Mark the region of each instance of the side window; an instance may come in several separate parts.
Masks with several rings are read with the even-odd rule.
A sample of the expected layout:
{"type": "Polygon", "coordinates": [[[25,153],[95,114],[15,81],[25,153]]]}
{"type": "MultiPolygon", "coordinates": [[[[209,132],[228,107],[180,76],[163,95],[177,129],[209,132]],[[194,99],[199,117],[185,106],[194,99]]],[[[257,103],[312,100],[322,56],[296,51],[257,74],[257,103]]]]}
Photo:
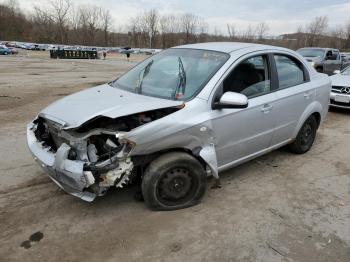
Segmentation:
{"type": "Polygon", "coordinates": [[[332,60],[333,54],[331,50],[329,50],[326,54],[326,59],[328,60],[332,60]]]}
{"type": "Polygon", "coordinates": [[[339,56],[340,55],[338,51],[334,51],[333,54],[334,60],[339,60],[340,59],[339,56]]]}
{"type": "Polygon", "coordinates": [[[326,55],[328,61],[329,60],[338,60],[339,52],[337,51],[333,51],[335,50],[331,51],[331,50],[329,51],[328,51],[326,55]]]}
{"type": "Polygon", "coordinates": [[[266,56],[262,55],[263,56],[256,56],[248,59],[240,63],[229,75],[224,81],[223,86],[223,91],[224,93],[229,91],[243,94],[250,98],[262,95],[270,92],[271,88],[271,84],[269,70],[268,61],[266,56]]]}
{"type": "Polygon", "coordinates": [[[282,89],[294,86],[299,85],[305,82],[304,72],[302,64],[296,60],[284,55],[274,55],[278,75],[279,83],[279,89],[282,89]]]}

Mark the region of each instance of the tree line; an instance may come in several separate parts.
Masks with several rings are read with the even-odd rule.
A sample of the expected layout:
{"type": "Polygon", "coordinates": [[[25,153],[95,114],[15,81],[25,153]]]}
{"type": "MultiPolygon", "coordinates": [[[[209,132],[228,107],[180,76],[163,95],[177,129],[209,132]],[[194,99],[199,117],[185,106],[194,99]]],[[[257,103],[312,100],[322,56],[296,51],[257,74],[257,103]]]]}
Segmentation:
{"type": "Polygon", "coordinates": [[[125,25],[115,28],[110,10],[94,5],[75,5],[69,0],[49,0],[45,6],[34,5],[31,14],[25,14],[16,0],[8,0],[0,5],[0,40],[32,42],[52,44],[103,46],[126,46],[144,48],[166,48],[177,45],[201,42],[222,41],[252,42],[277,45],[295,49],[306,46],[333,47],[345,50],[350,48],[350,20],[345,24],[333,28],[329,26],[329,20],[327,16],[316,17],[308,24],[299,26],[294,34],[287,34],[276,37],[269,37],[269,25],[264,22],[248,25],[245,29],[228,22],[225,28],[214,27],[210,29],[205,19],[192,13],[176,14],[163,14],[155,9],[141,12],[132,17],[125,25]]]}

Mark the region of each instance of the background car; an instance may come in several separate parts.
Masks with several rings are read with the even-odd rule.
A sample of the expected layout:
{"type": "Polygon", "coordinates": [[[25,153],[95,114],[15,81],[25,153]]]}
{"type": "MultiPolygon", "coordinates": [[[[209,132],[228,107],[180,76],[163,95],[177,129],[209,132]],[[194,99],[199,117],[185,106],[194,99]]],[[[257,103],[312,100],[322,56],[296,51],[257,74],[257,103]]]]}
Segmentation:
{"type": "Polygon", "coordinates": [[[346,52],[342,52],[344,53],[341,53],[342,58],[344,62],[345,63],[349,63],[350,65],[350,53],[346,52]]]}
{"type": "Polygon", "coordinates": [[[336,70],[335,75],[331,76],[332,86],[331,94],[330,99],[330,106],[334,107],[350,109],[350,66],[347,67],[347,68],[342,71],[337,71],[336,70]]]}
{"type": "Polygon", "coordinates": [[[323,73],[330,75],[333,75],[334,70],[341,70],[344,66],[340,53],[338,49],[326,48],[318,48],[311,47],[307,48],[302,48],[297,50],[297,52],[301,54],[318,72],[323,73]]]}
{"type": "Polygon", "coordinates": [[[11,50],[5,46],[3,45],[1,45],[0,48],[0,55],[7,55],[11,54],[11,50]]]}
{"type": "Polygon", "coordinates": [[[11,54],[18,54],[18,50],[16,48],[12,47],[8,47],[8,48],[11,52],[11,54]]]}

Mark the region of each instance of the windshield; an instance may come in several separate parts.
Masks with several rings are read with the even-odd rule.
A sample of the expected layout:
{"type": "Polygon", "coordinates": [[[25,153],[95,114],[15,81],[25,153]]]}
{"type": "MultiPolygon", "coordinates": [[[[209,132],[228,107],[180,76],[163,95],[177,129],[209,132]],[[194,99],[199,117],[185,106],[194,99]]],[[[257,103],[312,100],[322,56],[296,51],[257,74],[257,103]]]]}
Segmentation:
{"type": "Polygon", "coordinates": [[[228,59],[229,55],[224,53],[212,51],[188,49],[168,49],[149,58],[139,64],[111,84],[113,86],[128,91],[145,95],[174,100],[188,100],[198,93],[217,71],[228,59]]]}
{"type": "Polygon", "coordinates": [[[343,75],[350,75],[350,66],[349,66],[340,73],[343,75]]]}
{"type": "Polygon", "coordinates": [[[309,49],[300,49],[296,51],[304,57],[318,57],[323,58],[325,53],[325,50],[321,49],[311,49],[307,48],[309,49]]]}

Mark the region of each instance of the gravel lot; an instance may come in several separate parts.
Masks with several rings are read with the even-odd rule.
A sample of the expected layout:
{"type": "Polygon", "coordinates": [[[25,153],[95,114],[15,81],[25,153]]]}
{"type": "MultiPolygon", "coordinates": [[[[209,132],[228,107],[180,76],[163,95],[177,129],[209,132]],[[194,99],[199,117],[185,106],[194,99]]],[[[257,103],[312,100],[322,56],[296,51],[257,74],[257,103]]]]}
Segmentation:
{"type": "MultiPolygon", "coordinates": [[[[135,188],[112,190],[105,196],[92,203],[86,203],[59,190],[34,161],[27,150],[25,138],[25,126],[43,107],[65,95],[111,80],[132,66],[135,62],[126,62],[124,57],[116,55],[104,61],[50,60],[45,52],[31,52],[13,56],[0,56],[0,261],[219,261],[350,261],[350,111],[332,111],[320,129],[313,149],[306,155],[294,155],[283,149],[274,152],[221,174],[222,189],[209,189],[200,205],[188,209],[171,212],[150,212],[143,203],[134,201],[135,188]]],[[[143,57],[134,56],[132,60],[139,60],[143,57]]]]}

